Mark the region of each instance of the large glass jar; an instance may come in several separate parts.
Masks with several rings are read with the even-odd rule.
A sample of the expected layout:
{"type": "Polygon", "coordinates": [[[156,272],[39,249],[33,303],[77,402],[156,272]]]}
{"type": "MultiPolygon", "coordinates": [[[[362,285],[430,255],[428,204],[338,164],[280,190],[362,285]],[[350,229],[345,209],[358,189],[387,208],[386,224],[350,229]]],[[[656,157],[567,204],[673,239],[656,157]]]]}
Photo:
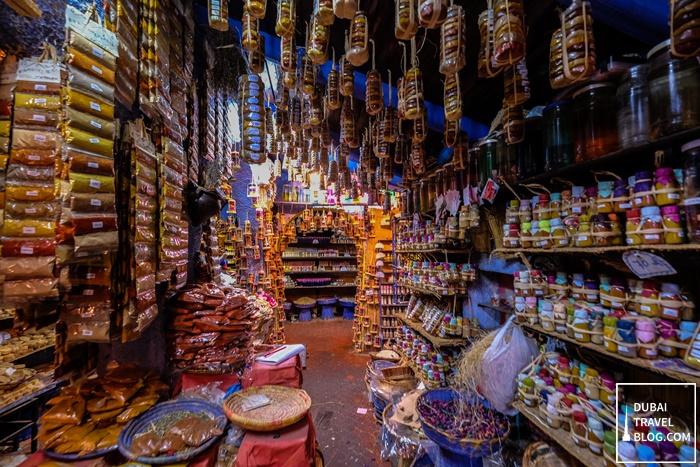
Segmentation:
{"type": "Polygon", "coordinates": [[[437,175],[433,174],[428,177],[427,183],[428,185],[428,208],[423,211],[425,212],[429,211],[435,208],[436,194],[436,176],[437,175]]]}
{"type": "Polygon", "coordinates": [[[573,112],[573,103],[570,101],[558,101],[546,106],[543,110],[543,140],[545,159],[545,170],[550,171],[562,168],[574,163],[574,148],[573,133],[574,129],[573,112]]]}
{"type": "Polygon", "coordinates": [[[617,123],[619,144],[621,148],[633,147],[647,142],[649,138],[648,93],[647,75],[648,71],[648,65],[639,65],[626,70],[616,94],[617,102],[617,123]]]}
{"type": "Polygon", "coordinates": [[[422,210],[422,203],[421,182],[416,180],[412,185],[413,209],[413,213],[420,213],[422,210]]]}
{"type": "Polygon", "coordinates": [[[507,183],[511,183],[517,180],[516,174],[517,160],[516,145],[510,145],[506,143],[504,134],[502,131],[497,133],[496,166],[497,176],[500,179],[494,179],[494,181],[501,183],[501,176],[507,183]]]}
{"type": "Polygon", "coordinates": [[[700,138],[684,145],[681,149],[686,161],[684,168],[684,194],[688,236],[688,241],[692,243],[700,243],[700,138]]]}
{"type": "Polygon", "coordinates": [[[446,169],[442,168],[437,170],[434,177],[435,179],[435,199],[436,199],[445,194],[444,187],[445,170],[446,169]]]}
{"type": "Polygon", "coordinates": [[[652,49],[647,56],[650,66],[648,77],[649,91],[649,106],[650,138],[654,140],[666,135],[698,126],[700,126],[700,63],[696,58],[680,59],[672,58],[669,52],[670,40],[666,40],[652,49]]]}
{"type": "Polygon", "coordinates": [[[468,151],[468,164],[466,174],[465,182],[465,186],[474,187],[482,187],[483,183],[481,179],[479,159],[480,155],[480,151],[479,147],[474,147],[468,151]]]}
{"type": "Polygon", "coordinates": [[[579,162],[596,158],[616,150],[618,146],[616,123],[615,86],[611,83],[596,83],[584,87],[574,93],[575,123],[575,161],[579,162]]]}
{"type": "Polygon", "coordinates": [[[478,144],[479,152],[479,160],[480,180],[482,188],[490,178],[496,181],[497,159],[497,139],[487,139],[482,141],[478,144]]]}
{"type": "Polygon", "coordinates": [[[517,158],[517,166],[516,171],[518,180],[530,177],[542,172],[544,166],[542,140],[542,117],[534,117],[532,118],[527,118],[525,122],[525,137],[523,141],[516,146],[517,158]]]}

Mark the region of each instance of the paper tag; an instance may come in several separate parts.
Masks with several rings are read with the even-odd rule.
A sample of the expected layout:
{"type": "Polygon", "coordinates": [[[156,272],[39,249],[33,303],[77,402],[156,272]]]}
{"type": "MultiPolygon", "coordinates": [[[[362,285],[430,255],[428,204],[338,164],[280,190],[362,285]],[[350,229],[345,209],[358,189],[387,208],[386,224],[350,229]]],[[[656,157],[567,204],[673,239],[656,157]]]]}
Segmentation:
{"type": "Polygon", "coordinates": [[[45,98],[36,98],[35,97],[34,102],[38,104],[43,104],[47,102],[47,99],[45,98]]]}
{"type": "Polygon", "coordinates": [[[102,93],[104,92],[100,86],[94,83],[90,83],[92,84],[90,85],[92,89],[100,93],[102,93]]]}
{"type": "Polygon", "coordinates": [[[93,168],[95,169],[99,168],[99,164],[94,162],[88,162],[87,165],[89,168],[93,168]]]}
{"type": "Polygon", "coordinates": [[[16,369],[12,367],[8,367],[5,371],[5,374],[8,376],[12,376],[16,371],[16,369]]]}
{"type": "Polygon", "coordinates": [[[90,107],[94,110],[99,111],[101,111],[101,107],[100,105],[96,103],[91,101],[90,103],[90,107]]]}
{"type": "Polygon", "coordinates": [[[659,234],[645,234],[644,237],[645,239],[650,240],[659,240],[660,238],[659,234]]]}
{"type": "Polygon", "coordinates": [[[40,160],[40,156],[32,154],[29,154],[27,158],[32,161],[38,161],[40,160]]]}
{"type": "Polygon", "coordinates": [[[101,130],[102,126],[100,123],[93,120],[91,120],[90,123],[93,126],[101,130]]]}
{"type": "Polygon", "coordinates": [[[642,311],[651,311],[651,310],[650,306],[646,305],[641,305],[640,308],[642,311]]]}
{"type": "Polygon", "coordinates": [[[34,89],[37,91],[45,91],[47,90],[47,86],[44,84],[35,84],[34,89]]]}
{"type": "Polygon", "coordinates": [[[618,345],[618,350],[621,351],[625,352],[629,352],[629,349],[627,347],[622,345],[618,345]]]}
{"type": "Polygon", "coordinates": [[[27,175],[31,176],[32,177],[38,177],[40,174],[41,173],[37,170],[33,170],[27,170],[27,175]]]}
{"type": "Polygon", "coordinates": [[[93,332],[92,330],[88,329],[83,329],[82,331],[82,335],[85,336],[92,336],[93,332]]]}
{"type": "Polygon", "coordinates": [[[36,230],[35,227],[23,227],[23,231],[22,229],[23,234],[35,234],[36,230]]]}
{"type": "Polygon", "coordinates": [[[100,58],[103,58],[104,54],[103,51],[96,47],[93,47],[92,50],[93,55],[94,55],[100,58]]]}
{"type": "Polygon", "coordinates": [[[26,192],[26,196],[31,197],[37,197],[39,194],[39,192],[34,190],[31,190],[26,192]]]}
{"type": "Polygon", "coordinates": [[[612,306],[615,307],[621,307],[623,306],[621,302],[616,302],[615,301],[611,302],[612,306]]]}
{"type": "Polygon", "coordinates": [[[90,280],[95,278],[96,277],[95,273],[86,273],[86,279],[90,280]]]}
{"type": "Polygon", "coordinates": [[[95,179],[91,179],[89,183],[89,186],[93,188],[98,189],[101,187],[101,183],[100,181],[95,179]]]}
{"type": "Polygon", "coordinates": [[[579,339],[583,339],[584,336],[580,333],[576,333],[574,334],[575,338],[579,339]]]}
{"type": "MultiPolygon", "coordinates": [[[[38,57],[35,58],[23,59],[19,61],[18,69],[16,77],[17,81],[23,81],[43,83],[48,83],[61,84],[61,67],[59,63],[55,63],[51,60],[38,61],[38,57]]],[[[47,91],[46,84],[40,84],[41,88],[35,86],[35,90],[47,91]]]]}
{"type": "Polygon", "coordinates": [[[663,310],[663,314],[664,314],[671,317],[677,318],[679,315],[679,310],[677,309],[668,308],[664,307],[663,310]]]}
{"type": "Polygon", "coordinates": [[[45,135],[40,134],[36,133],[38,134],[34,134],[34,140],[40,142],[45,142],[47,139],[45,135]]]}
{"type": "Polygon", "coordinates": [[[103,73],[102,69],[96,66],[97,65],[92,65],[91,68],[92,70],[101,75],[103,74],[103,73]]]}
{"type": "Polygon", "coordinates": [[[36,214],[37,211],[36,208],[25,208],[24,212],[26,213],[24,214],[36,214]]]}
{"type": "Polygon", "coordinates": [[[667,261],[660,257],[649,252],[636,250],[623,253],[623,260],[630,270],[641,279],[662,276],[673,275],[677,272],[667,261]]]}
{"type": "Polygon", "coordinates": [[[104,223],[101,221],[96,221],[92,223],[93,230],[94,229],[101,229],[104,227],[104,223]]]}
{"type": "Polygon", "coordinates": [[[102,24],[92,21],[86,20],[85,14],[73,6],[68,5],[66,9],[65,22],[65,27],[82,35],[88,40],[99,47],[114,55],[118,55],[118,42],[115,34],[102,26],[102,24]]]}
{"type": "Polygon", "coordinates": [[[94,295],[94,290],[92,289],[86,289],[83,291],[83,295],[86,296],[90,296],[94,295]]]}
{"type": "Polygon", "coordinates": [[[659,345],[659,349],[664,352],[671,353],[671,348],[668,346],[663,345],[659,345]]]}
{"type": "Polygon", "coordinates": [[[32,118],[33,121],[37,121],[44,122],[46,121],[46,116],[41,114],[34,114],[32,118]]]}
{"type": "Polygon", "coordinates": [[[102,204],[100,199],[91,199],[90,202],[91,205],[94,206],[101,206],[102,204]]]}
{"type": "Polygon", "coordinates": [[[632,207],[631,203],[621,203],[620,206],[621,209],[631,209],[632,207]]]}
{"type": "Polygon", "coordinates": [[[587,241],[589,237],[587,236],[579,236],[578,239],[578,241],[587,241]]]}
{"type": "Polygon", "coordinates": [[[574,213],[581,213],[582,211],[582,210],[581,206],[572,206],[571,211],[574,213]]]}
{"type": "Polygon", "coordinates": [[[589,448],[595,453],[600,453],[601,451],[602,450],[598,447],[594,446],[591,444],[589,444],[589,448]]]}
{"type": "Polygon", "coordinates": [[[695,357],[696,358],[700,358],[700,350],[696,350],[694,349],[690,351],[691,356],[695,357]]]}
{"type": "Polygon", "coordinates": [[[487,201],[492,204],[496,197],[499,189],[499,185],[489,178],[486,183],[481,195],[481,199],[487,201]]]}
{"type": "Polygon", "coordinates": [[[99,138],[91,138],[89,139],[90,143],[95,144],[100,142],[99,138]]]}
{"type": "Polygon", "coordinates": [[[671,199],[680,199],[680,195],[676,193],[670,193],[669,195],[668,193],[668,198],[671,199]]]}
{"type": "Polygon", "coordinates": [[[23,247],[25,246],[21,247],[20,252],[23,255],[33,255],[34,251],[32,247],[23,247]]]}
{"type": "Polygon", "coordinates": [[[695,197],[697,198],[693,198],[685,199],[684,201],[684,205],[687,206],[699,205],[700,203],[700,197],[695,197]]]}

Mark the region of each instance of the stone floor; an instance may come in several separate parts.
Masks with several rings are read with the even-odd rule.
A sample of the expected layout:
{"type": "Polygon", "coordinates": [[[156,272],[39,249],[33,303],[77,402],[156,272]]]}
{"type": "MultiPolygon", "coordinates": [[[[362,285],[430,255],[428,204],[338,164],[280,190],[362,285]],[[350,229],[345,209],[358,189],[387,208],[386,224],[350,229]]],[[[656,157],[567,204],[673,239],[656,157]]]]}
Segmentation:
{"type": "Polygon", "coordinates": [[[309,394],[312,400],[311,411],[316,430],[318,442],[323,453],[326,467],[347,466],[390,466],[390,463],[381,461],[379,454],[379,438],[380,426],[374,419],[364,379],[368,357],[355,352],[352,340],[352,321],[315,319],[310,322],[285,324],[287,343],[304,343],[308,347],[307,369],[304,373],[303,387],[309,394]],[[366,414],[357,413],[358,408],[368,409],[366,414]]]}

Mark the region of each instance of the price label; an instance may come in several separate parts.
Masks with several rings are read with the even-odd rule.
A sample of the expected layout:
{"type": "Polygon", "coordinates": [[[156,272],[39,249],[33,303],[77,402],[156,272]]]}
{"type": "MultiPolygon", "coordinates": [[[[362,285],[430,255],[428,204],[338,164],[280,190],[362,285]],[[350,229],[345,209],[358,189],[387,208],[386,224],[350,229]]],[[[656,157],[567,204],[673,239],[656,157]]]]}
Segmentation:
{"type": "Polygon", "coordinates": [[[485,185],[484,189],[481,195],[481,199],[487,201],[492,204],[496,197],[499,189],[499,185],[490,178],[489,178],[485,185]]]}
{"type": "Polygon", "coordinates": [[[629,269],[640,278],[643,279],[654,277],[664,276],[677,274],[677,271],[665,260],[659,256],[648,252],[633,250],[634,251],[625,252],[623,256],[623,260],[629,269]]]}

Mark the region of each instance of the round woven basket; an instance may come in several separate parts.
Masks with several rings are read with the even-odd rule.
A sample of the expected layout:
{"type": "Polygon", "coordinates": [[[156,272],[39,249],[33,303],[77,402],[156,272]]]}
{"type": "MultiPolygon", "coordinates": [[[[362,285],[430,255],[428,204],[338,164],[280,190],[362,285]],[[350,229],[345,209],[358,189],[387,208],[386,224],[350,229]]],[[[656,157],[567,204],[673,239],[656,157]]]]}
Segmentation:
{"type": "Polygon", "coordinates": [[[335,297],[322,297],[317,299],[317,303],[320,305],[325,306],[333,305],[337,303],[337,298],[335,297]]]}
{"type": "Polygon", "coordinates": [[[230,421],[248,430],[265,432],[278,430],[290,426],[299,421],[307,414],[311,406],[311,399],[304,390],[279,386],[268,385],[259,387],[253,387],[234,393],[224,401],[223,408],[230,421]],[[271,404],[244,412],[242,408],[243,402],[249,397],[258,394],[265,395],[271,400],[271,404]]]}

